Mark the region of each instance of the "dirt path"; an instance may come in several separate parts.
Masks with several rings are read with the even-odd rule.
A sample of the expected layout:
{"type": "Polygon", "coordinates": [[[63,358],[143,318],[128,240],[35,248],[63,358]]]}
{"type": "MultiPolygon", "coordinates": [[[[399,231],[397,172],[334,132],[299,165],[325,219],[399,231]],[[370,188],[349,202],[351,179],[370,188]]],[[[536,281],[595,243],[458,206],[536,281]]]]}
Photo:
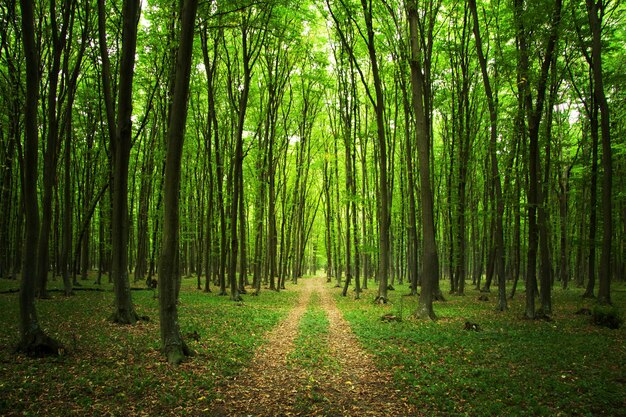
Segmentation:
{"type": "Polygon", "coordinates": [[[244,372],[218,389],[218,397],[211,414],[217,416],[371,416],[412,416],[418,413],[403,400],[403,394],[395,390],[391,375],[376,368],[369,354],[364,351],[337,307],[332,294],[323,278],[302,279],[296,289],[300,294],[296,307],[287,316],[269,335],[267,343],[257,351],[251,364],[244,372]],[[306,311],[312,294],[319,293],[320,308],[326,312],[329,321],[328,354],[332,358],[333,366],[320,366],[313,369],[296,369],[288,364],[287,360],[297,338],[299,322],[306,311]]]}

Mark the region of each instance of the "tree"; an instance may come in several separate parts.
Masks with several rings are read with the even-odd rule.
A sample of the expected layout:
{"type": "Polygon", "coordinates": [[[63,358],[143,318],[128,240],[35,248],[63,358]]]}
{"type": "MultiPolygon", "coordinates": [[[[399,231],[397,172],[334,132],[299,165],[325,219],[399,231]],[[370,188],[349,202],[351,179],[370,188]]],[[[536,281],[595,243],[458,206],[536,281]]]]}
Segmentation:
{"type": "Polygon", "coordinates": [[[230,240],[230,254],[228,272],[230,285],[231,301],[241,301],[237,285],[236,272],[239,244],[238,240],[239,236],[237,232],[239,202],[243,197],[243,137],[253,68],[259,56],[260,48],[265,38],[266,31],[255,37],[254,24],[260,23],[265,26],[271,12],[271,8],[263,9],[258,15],[254,13],[254,8],[250,7],[242,12],[241,30],[243,77],[240,94],[237,103],[237,120],[235,138],[235,152],[233,156],[233,174],[232,178],[233,190],[230,211],[230,240]]]}
{"type": "Polygon", "coordinates": [[[112,154],[113,188],[112,221],[111,229],[112,241],[111,277],[114,283],[115,303],[115,310],[112,316],[112,320],[121,324],[134,324],[139,318],[135,311],[130,290],[128,267],[128,245],[129,223],[128,200],[128,173],[130,152],[132,144],[132,94],[138,23],[140,12],[140,0],[124,0],[123,13],[122,47],[118,88],[117,122],[115,123],[115,113],[111,91],[110,67],[106,39],[104,0],[98,0],[100,50],[102,59],[103,90],[106,108],[108,128],[112,154]]]}
{"type": "MultiPolygon", "coordinates": [[[[534,104],[530,83],[530,74],[528,41],[527,36],[529,30],[526,26],[525,20],[529,12],[525,9],[523,0],[515,0],[514,12],[517,29],[517,41],[519,45],[518,69],[521,82],[520,87],[520,94],[524,99],[524,103],[529,133],[529,175],[528,198],[528,244],[526,294],[526,307],[525,316],[530,319],[535,319],[535,302],[537,249],[539,238],[539,228],[537,222],[537,211],[542,203],[541,192],[539,185],[540,164],[539,149],[539,129],[544,107],[547,79],[553,60],[553,55],[558,37],[558,31],[561,18],[562,0],[555,0],[550,22],[548,38],[535,90],[537,96],[534,104]]],[[[542,285],[549,287],[550,283],[549,278],[542,274],[542,285]]],[[[544,314],[551,314],[548,310],[544,314]]]]}
{"type": "Polygon", "coordinates": [[[179,242],[179,200],[182,152],[184,141],[185,124],[187,116],[189,86],[196,12],[198,4],[198,0],[185,0],[183,5],[179,44],[176,63],[174,92],[167,133],[167,149],[165,170],[164,193],[163,242],[159,269],[160,285],[159,297],[160,309],[160,323],[162,348],[169,362],[175,364],[180,363],[184,357],[192,353],[181,338],[178,320],[177,301],[178,303],[177,283],[180,278],[178,264],[179,242]]]}
{"type": "Polygon", "coordinates": [[[600,111],[601,117],[600,125],[602,141],[602,165],[604,170],[602,196],[602,209],[604,227],[600,267],[598,304],[611,304],[610,290],[611,274],[611,257],[613,226],[612,217],[612,156],[610,130],[610,119],[608,102],[605,94],[602,70],[602,54],[601,34],[602,28],[601,13],[609,1],[600,1],[586,0],[590,28],[592,36],[591,61],[591,69],[593,74],[595,99],[600,111]]]}
{"type": "Polygon", "coordinates": [[[417,2],[413,0],[407,4],[407,10],[409,22],[411,51],[410,64],[411,68],[412,100],[415,117],[415,133],[419,160],[420,190],[422,205],[423,258],[421,276],[421,291],[416,316],[420,318],[429,318],[434,320],[436,316],[433,309],[434,287],[439,278],[439,262],[435,237],[433,196],[430,175],[430,149],[424,105],[424,77],[421,67],[421,55],[418,40],[418,15],[417,2]]]}
{"type": "Polygon", "coordinates": [[[37,258],[39,231],[39,214],[37,196],[38,151],[37,111],[39,96],[39,90],[38,57],[34,34],[34,23],[33,2],[28,0],[21,0],[22,28],[22,34],[26,67],[26,92],[24,157],[22,163],[22,191],[24,196],[25,218],[25,240],[20,291],[20,341],[17,350],[33,356],[49,355],[58,355],[62,347],[57,341],[46,335],[39,325],[35,303],[35,291],[36,263],[32,261],[37,258]]]}
{"type": "Polygon", "coordinates": [[[50,268],[49,255],[50,232],[52,220],[53,209],[52,204],[53,190],[56,184],[56,176],[59,153],[59,121],[63,94],[59,94],[59,75],[61,71],[61,60],[67,45],[67,35],[70,17],[76,3],[65,0],[61,12],[61,28],[58,27],[56,1],[49,1],[49,11],[50,31],[52,48],[51,52],[52,60],[50,64],[48,77],[47,112],[47,135],[43,153],[44,159],[43,191],[42,204],[42,219],[38,244],[37,269],[38,267],[37,293],[40,298],[48,298],[47,289],[48,272],[50,268]]]}
{"type": "Polygon", "coordinates": [[[495,235],[496,269],[498,278],[499,302],[498,308],[501,312],[507,309],[505,271],[504,237],[503,226],[504,202],[502,192],[501,182],[496,149],[498,133],[498,117],[487,67],[487,61],[483,51],[480,29],[477,10],[476,0],[469,0],[469,6],[472,14],[473,22],[473,29],[476,45],[476,50],[481,70],[489,112],[490,120],[490,130],[489,153],[491,169],[491,178],[493,182],[495,191],[496,203],[495,235]]]}
{"type": "MultiPolygon", "coordinates": [[[[361,5],[365,27],[365,32],[360,32],[365,42],[369,59],[371,75],[374,86],[374,93],[370,88],[356,57],[354,49],[348,42],[345,34],[342,30],[337,17],[333,12],[328,1],[326,1],[342,42],[346,48],[365,88],[367,96],[374,110],[376,121],[376,130],[378,150],[378,190],[379,254],[379,265],[378,272],[379,286],[376,301],[385,304],[388,300],[388,279],[390,267],[390,225],[391,219],[390,212],[391,200],[390,196],[391,192],[388,179],[387,142],[385,120],[385,107],[383,89],[374,35],[372,3],[365,0],[361,0],[361,5]]],[[[345,10],[349,20],[358,26],[350,10],[345,10]]]]}

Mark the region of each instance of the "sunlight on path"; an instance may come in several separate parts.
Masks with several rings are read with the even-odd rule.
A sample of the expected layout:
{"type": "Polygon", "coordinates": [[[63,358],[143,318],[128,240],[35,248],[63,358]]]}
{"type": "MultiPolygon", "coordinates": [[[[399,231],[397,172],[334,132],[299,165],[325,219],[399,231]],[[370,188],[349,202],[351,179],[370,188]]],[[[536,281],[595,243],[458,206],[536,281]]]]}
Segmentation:
{"type": "Polygon", "coordinates": [[[336,305],[330,289],[323,278],[300,279],[298,287],[290,287],[300,293],[297,304],[283,321],[268,334],[266,343],[256,352],[252,362],[243,372],[217,388],[218,399],[214,403],[211,415],[220,416],[405,416],[419,415],[405,401],[402,394],[395,390],[391,375],[376,368],[371,358],[361,347],[336,305]],[[298,334],[299,324],[314,293],[319,293],[320,307],[328,316],[329,328],[327,354],[332,358],[331,365],[319,365],[310,370],[292,367],[287,361],[298,334]]]}

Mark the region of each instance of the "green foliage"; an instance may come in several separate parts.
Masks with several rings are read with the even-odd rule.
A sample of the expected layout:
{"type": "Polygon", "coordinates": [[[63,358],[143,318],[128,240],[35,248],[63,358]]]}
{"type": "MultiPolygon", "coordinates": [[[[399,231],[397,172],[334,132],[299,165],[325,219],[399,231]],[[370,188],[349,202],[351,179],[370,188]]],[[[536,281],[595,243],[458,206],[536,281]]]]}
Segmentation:
{"type": "MultiPolygon", "coordinates": [[[[391,304],[383,307],[353,301],[336,295],[337,303],[365,348],[376,357],[378,366],[392,370],[398,386],[427,415],[618,415],[626,399],[622,387],[623,371],[626,367],[625,330],[612,331],[594,326],[586,318],[573,314],[581,305],[582,290],[555,291],[553,322],[523,320],[524,299],[519,296],[509,302],[510,311],[503,313],[496,312],[493,303],[477,303],[478,291],[468,288],[464,297],[451,296],[448,301],[435,305],[439,320],[435,322],[406,319],[401,322],[384,322],[380,320],[381,309],[390,314],[398,310],[401,296],[406,311],[415,311],[418,298],[402,296],[408,292],[407,286],[397,286],[391,297],[391,304]],[[482,332],[468,332],[463,330],[466,320],[480,324],[482,332]]],[[[366,291],[362,298],[374,298],[374,293],[366,291]]],[[[621,291],[617,303],[626,302],[621,291]]]]}
{"type": "Polygon", "coordinates": [[[618,329],[622,325],[624,321],[623,316],[621,310],[617,307],[613,305],[601,305],[599,304],[594,306],[592,313],[592,319],[594,324],[601,326],[607,327],[611,329],[618,329]]]}

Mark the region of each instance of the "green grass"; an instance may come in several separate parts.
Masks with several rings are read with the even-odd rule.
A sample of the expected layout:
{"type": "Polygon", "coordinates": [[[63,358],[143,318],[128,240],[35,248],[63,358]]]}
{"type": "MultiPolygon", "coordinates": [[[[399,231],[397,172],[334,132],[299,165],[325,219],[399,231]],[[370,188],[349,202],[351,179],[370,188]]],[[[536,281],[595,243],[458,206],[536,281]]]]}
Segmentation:
{"type": "MultiPolygon", "coordinates": [[[[593,325],[590,317],[573,314],[582,307],[593,308],[593,301],[581,299],[582,289],[553,290],[554,322],[523,320],[524,296],[522,286],[506,313],[495,312],[496,288],[489,295],[489,302],[478,301],[479,293],[468,286],[466,297],[447,296],[448,301],[435,303],[438,322],[418,321],[409,316],[416,308],[417,298],[401,296],[409,292],[406,286],[396,285],[397,290],[389,292],[391,303],[384,306],[374,305],[375,287],[373,281],[359,300],[340,296],[340,289],[334,289],[338,304],[365,348],[375,355],[378,365],[392,371],[398,388],[426,415],[512,415],[615,416],[626,415],[626,327],[615,330],[593,325]],[[462,329],[466,320],[480,324],[482,332],[470,332],[462,329]],[[381,322],[380,317],[387,312],[403,318],[402,322],[381,322]]],[[[152,291],[132,291],[138,313],[152,319],[133,326],[117,326],[108,322],[114,302],[110,284],[104,284],[105,292],[81,291],[69,299],[54,291],[52,300],[37,301],[40,322],[47,333],[63,342],[68,352],[59,358],[33,359],[12,353],[18,338],[18,294],[0,294],[0,415],[201,415],[210,411],[215,386],[241,371],[264,340],[264,336],[297,302],[294,291],[262,292],[260,297],[245,296],[245,303],[234,303],[213,293],[207,294],[195,289],[195,279],[184,279],[178,314],[183,334],[198,331],[201,340],[188,342],[197,355],[177,368],[167,364],[159,351],[158,305],[152,291]]],[[[299,327],[296,350],[289,359],[304,370],[333,362],[325,353],[329,322],[314,295],[299,327]]],[[[626,286],[614,283],[613,301],[623,312],[626,305],[626,286]]],[[[18,287],[17,281],[0,280],[0,291],[18,287]]],[[[301,403],[307,407],[320,395],[311,381],[311,398],[301,403]]],[[[50,282],[50,289],[63,287],[60,279],[50,282]]]]}
{"type": "MultiPolygon", "coordinates": [[[[201,336],[199,341],[187,340],[196,355],[179,367],[169,366],[159,351],[158,301],[151,291],[133,291],[133,300],[140,315],[147,315],[152,320],[132,326],[119,326],[107,322],[113,308],[113,295],[110,291],[102,292],[81,291],[69,299],[54,291],[52,300],[37,301],[40,323],[47,333],[61,341],[67,347],[67,354],[58,358],[34,359],[14,354],[13,348],[18,339],[18,294],[0,294],[0,415],[41,415],[44,406],[46,415],[197,415],[209,407],[214,385],[237,373],[249,362],[258,345],[264,342],[264,334],[279,321],[295,303],[297,294],[287,291],[279,293],[265,291],[258,297],[246,296],[244,303],[232,303],[228,298],[195,290],[195,279],[184,279],[180,297],[179,316],[182,335],[195,331],[201,336]]],[[[0,280],[0,290],[17,287],[17,282],[0,280]]],[[[50,288],[63,286],[58,280],[51,282],[50,288]]],[[[104,286],[109,291],[110,284],[104,286]]]]}
{"type": "MultiPolygon", "coordinates": [[[[365,348],[376,356],[379,365],[390,370],[399,386],[426,415],[560,415],[569,416],[626,415],[626,329],[612,330],[592,325],[590,316],[578,316],[574,314],[581,306],[592,306],[592,301],[582,299],[580,289],[562,290],[556,288],[553,294],[554,322],[522,320],[524,295],[519,288],[517,297],[509,303],[509,312],[496,313],[497,289],[492,290],[489,303],[478,301],[479,292],[469,288],[466,296],[447,296],[448,301],[434,304],[438,322],[419,321],[409,316],[416,308],[418,298],[401,296],[408,293],[407,286],[396,286],[396,291],[390,292],[391,304],[382,307],[372,304],[376,290],[366,292],[359,301],[337,295],[338,304],[365,348]],[[399,315],[402,310],[403,322],[384,322],[379,319],[385,312],[399,315]],[[466,320],[478,323],[483,331],[475,332],[462,330],[466,320]]],[[[614,302],[623,306],[626,300],[623,286],[614,291],[614,302]]]]}
{"type": "Polygon", "coordinates": [[[329,321],[326,313],[320,305],[320,295],[316,291],[311,296],[305,313],[299,323],[298,334],[294,342],[294,348],[289,354],[287,360],[288,368],[297,373],[303,372],[305,377],[295,396],[295,408],[300,415],[328,415],[329,410],[333,408],[320,386],[320,382],[315,376],[321,369],[329,369],[339,372],[339,365],[329,352],[329,321]]]}
{"type": "Polygon", "coordinates": [[[329,322],[325,311],[320,307],[319,300],[319,293],[313,293],[309,302],[307,309],[300,322],[298,335],[294,343],[294,349],[289,355],[288,362],[290,366],[296,369],[302,368],[309,369],[331,365],[331,359],[327,351],[328,345],[329,322]]]}

